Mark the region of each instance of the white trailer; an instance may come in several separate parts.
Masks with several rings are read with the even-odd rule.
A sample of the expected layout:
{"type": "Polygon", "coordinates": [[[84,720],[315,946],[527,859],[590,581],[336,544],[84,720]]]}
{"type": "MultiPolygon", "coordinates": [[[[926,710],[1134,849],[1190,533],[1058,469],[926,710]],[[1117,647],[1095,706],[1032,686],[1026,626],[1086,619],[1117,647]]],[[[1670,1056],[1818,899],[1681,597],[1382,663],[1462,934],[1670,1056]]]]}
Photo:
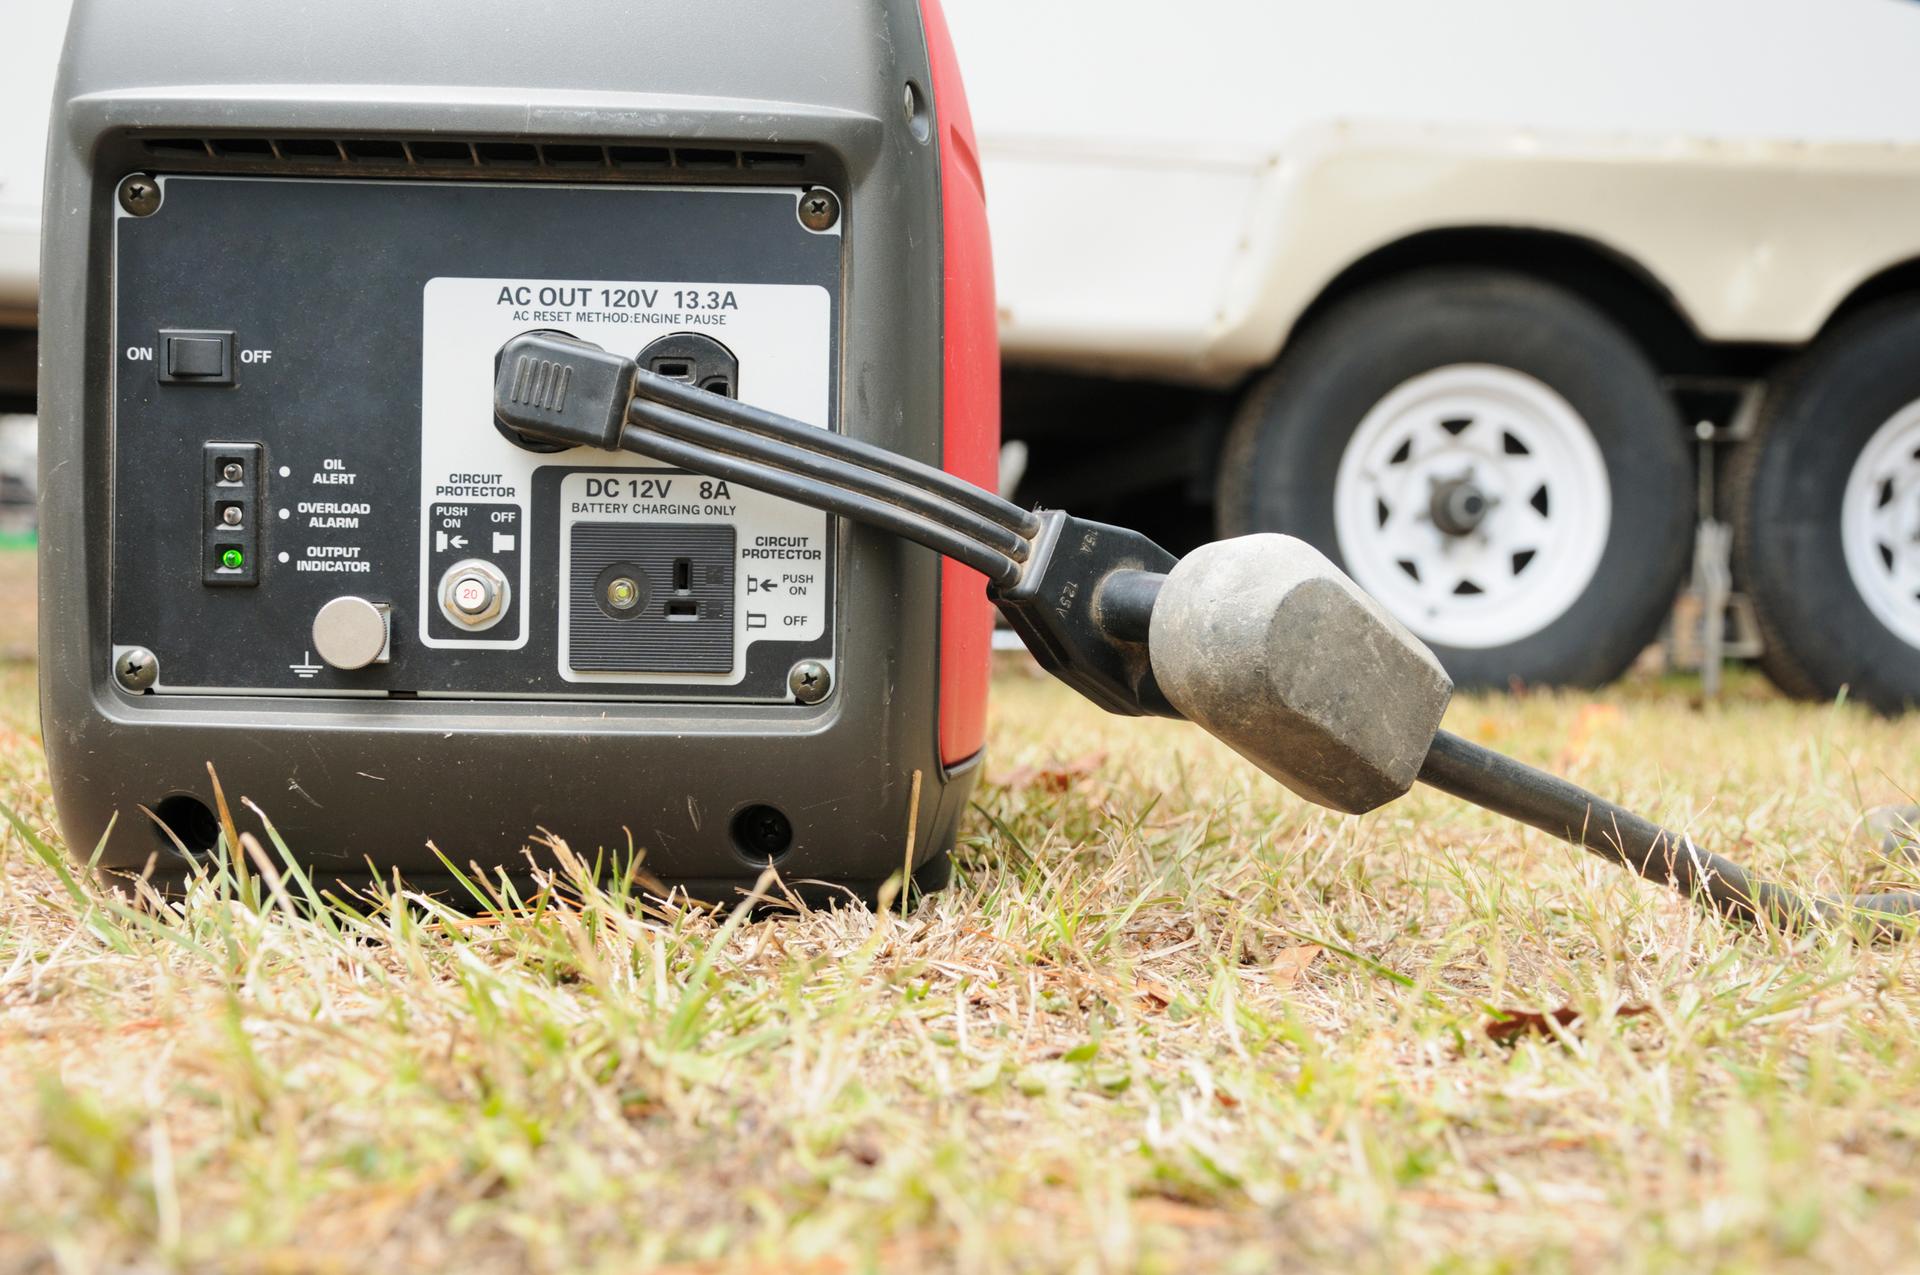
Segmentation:
{"type": "Polygon", "coordinates": [[[69,5],[65,0],[17,0],[0,11],[0,415],[31,410],[36,368],[34,333],[36,325],[41,191],[52,88],[69,5]]]}
{"type": "Polygon", "coordinates": [[[1373,0],[1075,5],[949,0],[950,18],[972,98],[993,221],[1012,435],[1030,443],[1029,492],[1086,507],[1104,491],[1116,514],[1205,513],[1213,531],[1292,530],[1325,547],[1469,683],[1601,683],[1620,672],[1656,632],[1689,568],[1709,584],[1731,568],[1757,619],[1768,672],[1796,694],[1851,693],[1888,709],[1920,700],[1920,94],[1920,6],[1900,0],[1548,0],[1373,0]]]}

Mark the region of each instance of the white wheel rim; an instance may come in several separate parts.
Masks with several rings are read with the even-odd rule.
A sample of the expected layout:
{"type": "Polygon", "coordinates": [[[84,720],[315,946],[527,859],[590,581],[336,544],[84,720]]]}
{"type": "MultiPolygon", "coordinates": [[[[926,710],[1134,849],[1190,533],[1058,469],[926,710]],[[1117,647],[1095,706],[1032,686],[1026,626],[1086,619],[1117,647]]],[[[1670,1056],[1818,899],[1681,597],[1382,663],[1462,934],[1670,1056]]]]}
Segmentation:
{"type": "Polygon", "coordinates": [[[1367,413],[1344,451],[1336,476],[1333,508],[1340,552],[1355,580],[1423,640],[1473,650],[1503,646],[1531,636],[1559,619],[1588,588],[1601,560],[1610,528],[1611,498],[1604,459],[1584,419],[1553,388],[1523,373],[1493,365],[1460,364],[1425,372],[1394,389],[1367,413]],[[1470,530],[1449,532],[1435,521],[1435,492],[1474,489],[1485,497],[1485,512],[1470,530]]]}
{"type": "Polygon", "coordinates": [[[1920,400],[1902,409],[1876,431],[1854,464],[1845,489],[1841,513],[1842,541],[1848,568],[1856,589],[1878,620],[1910,646],[1920,647],[1920,400]]]}

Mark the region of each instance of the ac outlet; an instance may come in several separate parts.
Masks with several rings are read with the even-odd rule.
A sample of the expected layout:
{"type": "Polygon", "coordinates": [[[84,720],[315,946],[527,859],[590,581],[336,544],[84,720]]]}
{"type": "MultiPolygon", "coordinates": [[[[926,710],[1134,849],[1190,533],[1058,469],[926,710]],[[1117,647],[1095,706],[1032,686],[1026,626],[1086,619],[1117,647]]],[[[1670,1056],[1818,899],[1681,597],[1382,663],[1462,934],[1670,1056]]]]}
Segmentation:
{"type": "Polygon", "coordinates": [[[727,398],[739,398],[739,362],[731,351],[717,340],[698,333],[676,333],[658,338],[645,347],[636,358],[640,367],[657,375],[680,381],[727,398]]]}

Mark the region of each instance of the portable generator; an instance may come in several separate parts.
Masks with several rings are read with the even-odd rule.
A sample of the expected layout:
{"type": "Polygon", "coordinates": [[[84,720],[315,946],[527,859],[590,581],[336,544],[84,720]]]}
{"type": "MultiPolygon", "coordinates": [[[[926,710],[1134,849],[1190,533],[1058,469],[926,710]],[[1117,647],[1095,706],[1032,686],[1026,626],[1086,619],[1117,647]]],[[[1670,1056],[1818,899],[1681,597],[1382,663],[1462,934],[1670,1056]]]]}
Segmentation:
{"type": "Polygon", "coordinates": [[[814,510],[652,460],[539,444],[498,425],[490,402],[498,350],[514,334],[546,329],[625,351],[653,371],[990,483],[998,460],[998,365],[982,194],[960,85],[937,5],[863,0],[431,6],[332,0],[248,10],[201,1],[77,0],[51,130],[43,279],[43,707],[54,792],[67,841],[121,870],[214,846],[210,762],[227,790],[260,800],[292,847],[346,878],[378,865],[424,879],[442,870],[428,842],[461,863],[518,864],[528,834],[545,827],[584,846],[641,847],[662,879],[715,888],[777,859],[790,874],[864,887],[897,871],[910,825],[921,863],[944,856],[980,764],[992,611],[976,577],[909,544],[814,510]]]}
{"type": "Polygon", "coordinates": [[[699,6],[589,0],[537,12],[493,0],[458,7],[286,2],[245,14],[208,1],[77,0],[59,85],[49,163],[42,325],[42,711],[54,794],[69,849],[106,871],[176,882],[222,847],[221,787],[257,798],[301,871],[337,884],[396,875],[427,889],[463,865],[522,872],[541,828],[583,847],[644,852],[650,882],[717,898],[777,867],[788,881],[870,896],[898,874],[937,885],[981,759],[992,606],[1047,670],[1110,712],[1191,720],[1310,801],[1361,814],[1424,782],[1537,827],[1740,920],[1904,930],[1920,894],[1813,897],[1768,882],[1615,804],[1440,729],[1453,686],[1435,656],[1311,545],[1272,533],[1209,544],[1178,561],[1138,532],[1015,505],[995,494],[998,365],[982,186],[954,57],[935,0],[736,0],[699,6]]]}

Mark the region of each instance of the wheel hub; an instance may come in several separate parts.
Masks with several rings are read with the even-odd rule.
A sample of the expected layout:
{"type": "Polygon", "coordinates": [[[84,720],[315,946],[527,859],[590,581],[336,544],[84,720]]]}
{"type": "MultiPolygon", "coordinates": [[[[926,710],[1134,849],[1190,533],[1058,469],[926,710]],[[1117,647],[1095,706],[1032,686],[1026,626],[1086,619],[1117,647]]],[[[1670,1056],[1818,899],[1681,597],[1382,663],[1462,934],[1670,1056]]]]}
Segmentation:
{"type": "Polygon", "coordinates": [[[1469,536],[1478,528],[1497,502],[1477,485],[1471,470],[1457,478],[1433,481],[1428,514],[1436,527],[1447,536],[1469,536]]]}
{"type": "Polygon", "coordinates": [[[1920,402],[1914,402],[1895,414],[1871,437],[1850,472],[1842,500],[1841,527],[1844,556],[1855,587],[1877,619],[1910,646],[1920,647],[1920,402]]]}
{"type": "Polygon", "coordinates": [[[1353,578],[1427,642],[1482,650],[1519,641],[1555,622],[1583,594],[1598,568],[1610,528],[1611,496],[1603,457],[1585,422],[1565,399],[1541,381],[1507,367],[1460,363],[1415,376],[1392,391],[1366,414],[1344,452],[1335,480],[1334,507],[1339,548],[1353,578]]]}

